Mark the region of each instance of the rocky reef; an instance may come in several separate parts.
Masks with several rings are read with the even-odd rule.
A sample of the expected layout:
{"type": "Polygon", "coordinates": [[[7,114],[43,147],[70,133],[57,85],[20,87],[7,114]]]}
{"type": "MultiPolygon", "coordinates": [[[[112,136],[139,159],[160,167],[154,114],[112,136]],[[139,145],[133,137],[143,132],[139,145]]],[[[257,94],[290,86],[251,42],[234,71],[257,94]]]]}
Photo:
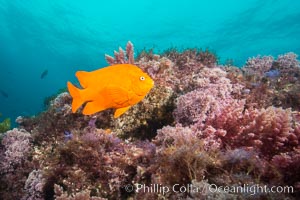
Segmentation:
{"type": "Polygon", "coordinates": [[[216,55],[207,50],[189,49],[179,52],[175,49],[171,49],[159,55],[149,51],[142,51],[134,61],[133,46],[129,41],[125,50],[114,51],[114,57],[106,55],[106,59],[109,64],[122,63],[136,64],[151,76],[155,82],[155,86],[143,101],[134,106],[119,118],[113,119],[112,110],[108,110],[89,116],[71,112],[71,96],[64,91],[51,101],[46,111],[32,117],[18,117],[16,121],[20,126],[4,133],[0,146],[0,199],[45,200],[147,199],[300,199],[300,193],[300,83],[300,66],[295,53],[288,53],[275,58],[268,56],[249,58],[244,66],[240,68],[230,65],[218,65],[216,55]]]}

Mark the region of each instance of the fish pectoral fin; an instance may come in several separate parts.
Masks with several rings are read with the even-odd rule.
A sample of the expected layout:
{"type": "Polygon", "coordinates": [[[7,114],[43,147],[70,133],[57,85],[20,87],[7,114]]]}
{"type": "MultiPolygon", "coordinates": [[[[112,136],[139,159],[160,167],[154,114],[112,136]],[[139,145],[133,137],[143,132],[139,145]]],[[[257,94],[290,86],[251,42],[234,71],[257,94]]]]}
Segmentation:
{"type": "Polygon", "coordinates": [[[125,90],[125,89],[118,87],[108,87],[106,88],[107,92],[107,95],[109,95],[112,102],[116,104],[116,106],[124,107],[128,106],[128,100],[129,102],[128,95],[128,91],[125,90]]]}
{"type": "Polygon", "coordinates": [[[114,114],[114,118],[117,118],[127,111],[131,106],[129,106],[125,107],[116,109],[114,114]]]}
{"type": "Polygon", "coordinates": [[[107,108],[103,106],[96,101],[90,101],[92,102],[88,102],[85,106],[82,112],[85,115],[91,115],[93,114],[101,111],[107,109],[107,108]]]}

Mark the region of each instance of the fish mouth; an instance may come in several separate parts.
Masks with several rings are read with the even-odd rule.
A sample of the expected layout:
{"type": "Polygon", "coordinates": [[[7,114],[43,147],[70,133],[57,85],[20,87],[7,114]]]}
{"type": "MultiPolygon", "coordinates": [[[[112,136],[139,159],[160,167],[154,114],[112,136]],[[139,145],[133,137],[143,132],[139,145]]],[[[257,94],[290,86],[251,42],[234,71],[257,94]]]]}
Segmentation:
{"type": "Polygon", "coordinates": [[[153,87],[155,83],[153,79],[151,79],[151,84],[153,87]]]}

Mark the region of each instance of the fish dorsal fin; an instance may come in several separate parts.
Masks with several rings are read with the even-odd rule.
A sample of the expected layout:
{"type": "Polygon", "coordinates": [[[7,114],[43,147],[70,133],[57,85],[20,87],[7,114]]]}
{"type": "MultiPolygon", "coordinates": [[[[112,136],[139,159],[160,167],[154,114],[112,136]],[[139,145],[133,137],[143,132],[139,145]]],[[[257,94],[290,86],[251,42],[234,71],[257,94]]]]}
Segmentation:
{"type": "Polygon", "coordinates": [[[124,107],[129,105],[128,100],[129,102],[128,95],[128,91],[120,87],[107,87],[106,90],[110,100],[113,102],[114,106],[120,107],[124,107]]]}
{"type": "Polygon", "coordinates": [[[127,111],[131,106],[126,107],[120,108],[119,108],[115,110],[114,117],[115,118],[117,118],[127,111]]]}
{"type": "Polygon", "coordinates": [[[80,84],[83,88],[87,88],[89,84],[90,74],[90,72],[82,71],[78,71],[76,72],[76,76],[78,79],[80,84]]]}

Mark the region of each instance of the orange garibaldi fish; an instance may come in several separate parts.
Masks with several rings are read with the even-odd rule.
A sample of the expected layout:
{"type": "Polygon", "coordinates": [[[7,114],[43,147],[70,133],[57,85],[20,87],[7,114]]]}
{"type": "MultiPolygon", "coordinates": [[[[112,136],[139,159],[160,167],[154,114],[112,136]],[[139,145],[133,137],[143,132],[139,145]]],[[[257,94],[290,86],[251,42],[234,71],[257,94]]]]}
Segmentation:
{"type": "Polygon", "coordinates": [[[76,77],[78,78],[79,82],[83,89],[76,88],[70,81],[67,84],[69,92],[73,99],[72,104],[72,113],[76,112],[82,104],[86,103],[82,112],[85,115],[89,115],[111,108],[115,108],[114,118],[118,117],[128,110],[133,105],[134,105],[143,99],[148,93],[154,85],[154,81],[137,66],[129,64],[118,64],[106,67],[91,72],[79,71],[76,72],[76,77]]]}

